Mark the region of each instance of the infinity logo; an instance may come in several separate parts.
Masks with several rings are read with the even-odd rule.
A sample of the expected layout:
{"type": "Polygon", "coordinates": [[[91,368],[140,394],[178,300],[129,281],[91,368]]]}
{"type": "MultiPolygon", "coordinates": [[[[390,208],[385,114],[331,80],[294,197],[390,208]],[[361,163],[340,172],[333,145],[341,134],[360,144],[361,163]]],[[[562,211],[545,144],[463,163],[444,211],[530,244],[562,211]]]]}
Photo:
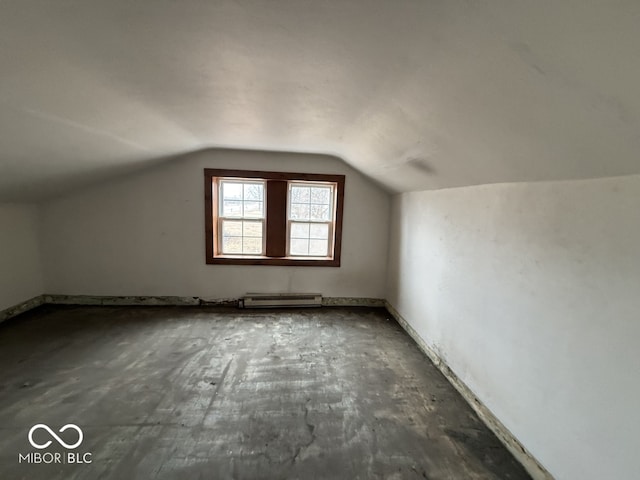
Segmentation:
{"type": "Polygon", "coordinates": [[[33,433],[39,429],[45,429],[59,444],[68,449],[74,449],[82,443],[83,439],[83,433],[81,429],[74,424],[68,424],[62,427],[59,431],[59,434],[69,429],[77,430],[78,436],[78,441],[73,444],[67,444],[45,424],[35,424],[30,430],[28,436],[28,440],[33,447],[37,449],[43,449],[48,447],[53,442],[50,440],[43,444],[36,443],[33,439],[33,433]]]}

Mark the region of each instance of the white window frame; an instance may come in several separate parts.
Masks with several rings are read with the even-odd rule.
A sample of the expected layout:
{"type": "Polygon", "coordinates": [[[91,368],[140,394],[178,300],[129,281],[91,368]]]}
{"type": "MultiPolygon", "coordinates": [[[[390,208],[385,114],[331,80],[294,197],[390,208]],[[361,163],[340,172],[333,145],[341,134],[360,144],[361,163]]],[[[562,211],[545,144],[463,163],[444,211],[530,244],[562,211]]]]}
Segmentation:
{"type": "MultiPolygon", "coordinates": [[[[246,179],[233,177],[221,177],[217,179],[218,203],[217,219],[218,223],[217,228],[220,233],[218,236],[218,251],[228,257],[247,257],[264,256],[266,252],[266,180],[262,179],[250,178],[246,179]],[[224,210],[223,183],[252,184],[263,185],[262,212],[262,217],[258,218],[238,217],[225,217],[223,214],[224,210]],[[261,222],[262,238],[261,253],[224,253],[223,221],[229,221],[250,221],[261,222]]],[[[244,187],[242,188],[243,196],[241,201],[244,215],[244,187]]]]}
{"type": "Polygon", "coordinates": [[[333,182],[320,182],[297,180],[289,180],[287,190],[287,219],[286,246],[287,256],[294,259],[328,259],[333,258],[334,250],[334,233],[336,218],[337,184],[333,182]],[[331,187],[330,206],[330,220],[322,221],[310,220],[295,220],[291,219],[291,193],[292,187],[298,185],[312,188],[315,187],[331,187]],[[305,224],[324,224],[328,225],[327,249],[325,256],[311,255],[302,255],[298,254],[294,255],[291,252],[291,228],[294,223],[305,224]]]}

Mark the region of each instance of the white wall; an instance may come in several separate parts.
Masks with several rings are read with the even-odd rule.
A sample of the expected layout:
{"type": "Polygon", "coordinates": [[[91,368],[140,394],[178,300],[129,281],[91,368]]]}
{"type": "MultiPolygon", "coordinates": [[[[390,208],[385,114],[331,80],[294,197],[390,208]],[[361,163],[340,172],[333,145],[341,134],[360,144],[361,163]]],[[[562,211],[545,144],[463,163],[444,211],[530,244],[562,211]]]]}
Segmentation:
{"type": "Polygon", "coordinates": [[[43,293],[43,278],[38,239],[38,214],[36,206],[21,204],[0,204],[0,311],[9,308],[43,293]]]}
{"type": "Polygon", "coordinates": [[[248,292],[319,292],[327,296],[347,296],[384,298],[388,241],[389,195],[339,160],[329,156],[222,150],[205,150],[129,177],[91,188],[44,204],[42,208],[46,290],[50,294],[85,295],[168,295],[225,298],[237,297],[248,292]],[[204,167],[346,174],[342,259],[341,268],[214,265],[205,265],[204,206],[204,167]]]}
{"type": "Polygon", "coordinates": [[[640,175],[596,180],[493,185],[404,194],[393,197],[388,300],[425,340],[544,466],[559,480],[638,479],[638,437],[640,422],[640,175]]]}

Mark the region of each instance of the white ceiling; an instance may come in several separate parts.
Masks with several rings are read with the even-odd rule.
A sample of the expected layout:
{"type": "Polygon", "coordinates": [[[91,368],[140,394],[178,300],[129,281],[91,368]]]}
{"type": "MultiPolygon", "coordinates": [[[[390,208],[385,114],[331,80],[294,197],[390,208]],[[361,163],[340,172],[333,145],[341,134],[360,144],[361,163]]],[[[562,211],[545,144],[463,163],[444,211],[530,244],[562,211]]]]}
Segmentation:
{"type": "Polygon", "coordinates": [[[3,0],[0,9],[0,200],[41,199],[81,183],[178,154],[209,147],[229,147],[333,153],[394,192],[496,182],[581,178],[640,173],[640,1],[547,0],[234,0],[3,0]]]}

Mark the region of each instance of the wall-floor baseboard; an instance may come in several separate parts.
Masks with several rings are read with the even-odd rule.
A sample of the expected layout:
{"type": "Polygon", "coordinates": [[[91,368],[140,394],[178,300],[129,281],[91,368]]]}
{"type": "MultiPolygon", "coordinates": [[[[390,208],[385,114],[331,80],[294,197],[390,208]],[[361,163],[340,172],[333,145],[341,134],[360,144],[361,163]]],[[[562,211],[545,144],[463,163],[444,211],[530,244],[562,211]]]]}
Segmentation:
{"type": "MultiPolygon", "coordinates": [[[[64,305],[92,305],[115,306],[236,306],[239,298],[219,298],[172,296],[100,296],[78,295],[44,295],[44,303],[64,305]]],[[[322,306],[338,306],[385,307],[385,300],[374,298],[346,297],[323,297],[322,306]]]]}
{"type": "Polygon", "coordinates": [[[360,307],[385,308],[386,301],[384,299],[372,298],[348,297],[323,297],[322,302],[322,306],[335,306],[360,307]]]}
{"type": "Polygon", "coordinates": [[[37,307],[45,303],[43,294],[37,296],[25,301],[4,310],[0,311],[0,322],[16,316],[27,311],[37,307]]]}
{"type": "MultiPolygon", "coordinates": [[[[37,296],[6,309],[0,311],[0,322],[19,315],[44,304],[61,305],[113,306],[236,306],[239,298],[215,298],[172,296],[101,296],[79,295],[56,295],[46,294],[37,296]]],[[[346,297],[323,297],[322,306],[370,307],[379,308],[385,308],[385,300],[376,298],[346,297]]]]}
{"type": "Polygon", "coordinates": [[[44,295],[45,303],[56,305],[77,305],[100,306],[196,306],[215,305],[224,306],[237,304],[237,299],[206,299],[195,296],[185,297],[187,296],[104,296],[82,295],[59,295],[44,295]]]}
{"type": "Polygon", "coordinates": [[[446,363],[418,334],[413,328],[388,301],[385,301],[385,307],[390,314],[413,339],[421,350],[443,374],[488,427],[530,474],[534,480],[553,480],[553,477],[499,420],[475,395],[471,389],[452,371],[446,363]]]}

